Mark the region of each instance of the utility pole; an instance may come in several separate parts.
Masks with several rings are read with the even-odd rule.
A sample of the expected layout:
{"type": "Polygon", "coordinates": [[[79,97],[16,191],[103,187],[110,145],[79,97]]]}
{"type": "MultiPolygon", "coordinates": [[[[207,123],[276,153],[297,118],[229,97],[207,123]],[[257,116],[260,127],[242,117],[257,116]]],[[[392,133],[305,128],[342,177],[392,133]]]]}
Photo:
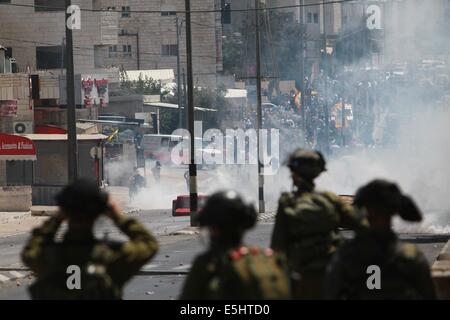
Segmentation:
{"type": "MultiPolygon", "coordinates": [[[[67,92],[67,103],[68,149],[68,179],[70,183],[78,178],[78,152],[76,128],[76,112],[75,89],[74,64],[73,57],[73,42],[72,29],[67,26],[65,22],[66,28],[66,70],[67,92]]],[[[71,0],[66,0],[66,23],[71,18],[71,14],[67,12],[67,10],[71,5],[71,0]]]]}
{"type": "Polygon", "coordinates": [[[261,67],[260,44],[259,15],[260,0],[255,0],[255,14],[256,48],[256,77],[257,99],[257,141],[258,163],[258,181],[259,209],[259,213],[265,213],[264,190],[264,184],[263,165],[262,158],[261,139],[260,134],[262,131],[262,113],[261,80],[261,67]]]}
{"type": "Polygon", "coordinates": [[[325,154],[329,154],[329,118],[328,95],[328,67],[327,44],[327,38],[326,23],[325,0],[322,1],[323,13],[323,25],[324,47],[324,101],[324,106],[325,126],[326,133],[325,135],[326,139],[325,154]]]}
{"type": "Polygon", "coordinates": [[[194,97],[192,57],[192,43],[191,20],[191,11],[190,0],[185,0],[186,22],[186,34],[187,78],[187,100],[188,110],[187,114],[189,120],[188,127],[190,134],[190,157],[189,172],[190,210],[191,213],[190,218],[191,226],[198,225],[196,217],[197,217],[198,202],[197,181],[197,167],[195,163],[195,150],[194,109],[194,97]]]}
{"type": "Polygon", "coordinates": [[[181,74],[180,68],[181,70],[180,61],[180,32],[179,19],[177,15],[175,21],[176,25],[177,49],[177,95],[178,99],[179,119],[179,126],[178,124],[179,129],[183,128],[182,123],[182,111],[181,82],[181,74]]]}
{"type": "MultiPolygon", "coordinates": [[[[186,80],[186,75],[184,67],[182,70],[182,105],[186,111],[187,102],[187,98],[186,93],[187,95],[186,80]]],[[[185,118],[185,128],[188,128],[188,120],[186,115],[185,118]]]]}
{"type": "Polygon", "coordinates": [[[304,27],[304,0],[300,0],[300,42],[301,46],[300,53],[300,90],[301,94],[300,98],[302,123],[302,127],[304,138],[304,142],[306,146],[306,129],[305,106],[305,96],[306,92],[305,87],[305,46],[304,41],[305,37],[304,36],[305,32],[304,27]]]}

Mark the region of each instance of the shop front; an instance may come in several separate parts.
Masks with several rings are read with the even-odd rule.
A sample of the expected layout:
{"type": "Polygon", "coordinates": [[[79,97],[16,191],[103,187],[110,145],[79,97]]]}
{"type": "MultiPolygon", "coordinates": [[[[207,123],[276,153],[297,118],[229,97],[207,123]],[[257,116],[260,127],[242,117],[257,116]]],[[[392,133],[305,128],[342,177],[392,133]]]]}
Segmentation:
{"type": "Polygon", "coordinates": [[[32,140],[22,136],[0,133],[0,212],[18,212],[29,211],[32,205],[32,184],[33,164],[36,160],[36,147],[32,140]]]}

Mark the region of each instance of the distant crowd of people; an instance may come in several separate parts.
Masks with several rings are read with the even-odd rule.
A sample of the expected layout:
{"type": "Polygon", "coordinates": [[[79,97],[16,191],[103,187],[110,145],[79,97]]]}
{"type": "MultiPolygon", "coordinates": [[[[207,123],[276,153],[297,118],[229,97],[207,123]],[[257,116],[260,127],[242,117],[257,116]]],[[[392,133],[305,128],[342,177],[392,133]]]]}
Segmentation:
{"type": "MultiPolygon", "coordinates": [[[[395,133],[401,123],[415,112],[429,106],[435,109],[450,92],[450,80],[448,74],[442,71],[445,66],[425,67],[418,64],[387,69],[357,70],[346,71],[328,76],[322,73],[313,81],[305,77],[303,105],[299,104],[301,100],[296,91],[292,91],[290,95],[284,94],[274,97],[273,105],[263,104],[263,127],[268,128],[276,128],[280,130],[281,140],[292,146],[305,145],[329,155],[333,149],[347,147],[363,147],[395,144],[395,133]],[[292,129],[301,131],[302,135],[292,135],[292,129]],[[300,144],[298,139],[304,139],[300,144]]],[[[256,112],[253,111],[242,120],[242,128],[255,128],[256,112]]]]}

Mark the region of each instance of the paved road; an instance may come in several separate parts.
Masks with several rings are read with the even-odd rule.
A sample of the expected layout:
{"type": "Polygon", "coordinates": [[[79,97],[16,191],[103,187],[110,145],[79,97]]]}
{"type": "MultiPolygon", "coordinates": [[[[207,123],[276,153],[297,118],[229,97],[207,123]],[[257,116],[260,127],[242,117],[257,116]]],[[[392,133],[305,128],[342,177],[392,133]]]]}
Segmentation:
{"type": "MultiPolygon", "coordinates": [[[[141,270],[141,275],[137,276],[125,287],[124,299],[145,300],[151,300],[156,299],[160,300],[177,299],[184,280],[194,257],[206,248],[207,241],[198,235],[168,235],[174,231],[189,225],[189,218],[174,218],[166,211],[156,211],[143,212],[135,215],[149,227],[156,234],[161,246],[161,250],[153,260],[141,270]]],[[[0,250],[2,254],[0,262],[0,274],[10,278],[15,278],[10,274],[10,270],[25,276],[29,273],[18,270],[21,266],[18,260],[18,255],[27,237],[25,234],[11,237],[0,239],[0,250]],[[1,269],[9,266],[11,270],[1,269]]],[[[432,263],[447,240],[448,236],[410,235],[402,235],[402,238],[416,243],[426,255],[428,260],[432,263]]],[[[14,280],[0,282],[0,300],[8,299],[29,299],[25,288],[32,281],[31,276],[14,280]]],[[[265,220],[261,221],[255,229],[247,235],[246,242],[262,246],[268,246],[273,225],[269,215],[265,220]]],[[[104,221],[99,227],[99,235],[114,229],[104,221]]],[[[111,237],[120,237],[116,232],[110,232],[111,237]]],[[[345,237],[351,237],[351,233],[345,233],[345,237]]]]}

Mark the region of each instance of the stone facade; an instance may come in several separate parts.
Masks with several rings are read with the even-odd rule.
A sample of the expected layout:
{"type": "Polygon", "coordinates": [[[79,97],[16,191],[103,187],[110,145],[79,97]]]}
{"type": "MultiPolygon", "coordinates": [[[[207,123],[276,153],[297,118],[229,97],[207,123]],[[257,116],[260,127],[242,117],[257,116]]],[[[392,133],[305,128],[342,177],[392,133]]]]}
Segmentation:
{"type": "MultiPolygon", "coordinates": [[[[185,0],[160,0],[156,1],[140,0],[102,0],[101,5],[103,9],[109,8],[114,11],[121,11],[123,7],[130,7],[130,13],[119,13],[119,39],[116,47],[102,47],[97,54],[97,67],[122,67],[128,70],[173,69],[176,74],[177,66],[176,47],[177,43],[176,26],[177,16],[180,33],[180,53],[181,67],[186,70],[186,32],[185,13],[178,13],[185,10],[185,0]],[[146,13],[140,13],[135,11],[146,11],[146,13]]],[[[191,14],[192,25],[193,61],[194,81],[204,85],[214,85],[216,81],[216,73],[222,71],[221,40],[221,31],[220,14],[212,12],[191,14]]],[[[191,11],[208,10],[215,10],[215,0],[191,0],[191,11]]]]}
{"type": "MultiPolygon", "coordinates": [[[[20,6],[0,5],[0,41],[3,46],[12,49],[12,55],[16,59],[19,72],[26,72],[28,64],[32,71],[37,70],[37,53],[36,47],[61,46],[65,37],[65,11],[36,12],[34,6],[35,0],[14,0],[14,4],[26,5],[31,7],[20,6]]],[[[81,11],[81,30],[73,30],[74,46],[74,57],[75,73],[84,73],[91,72],[95,68],[94,59],[95,48],[117,44],[118,38],[118,14],[110,12],[101,12],[81,11]]],[[[98,5],[96,0],[73,0],[72,3],[79,6],[83,9],[93,9],[98,5]]]]}
{"type": "MultiPolygon", "coordinates": [[[[128,70],[165,69],[177,69],[176,51],[176,17],[178,17],[180,28],[180,52],[182,68],[186,69],[186,33],[185,13],[179,13],[185,10],[183,0],[73,0],[72,3],[81,7],[81,30],[73,30],[75,74],[90,73],[94,70],[108,68],[112,66],[123,67],[128,70]]],[[[34,7],[35,0],[15,0],[14,4],[26,5],[25,7],[0,4],[0,42],[4,47],[12,48],[12,53],[17,62],[19,72],[26,72],[28,64],[32,71],[38,69],[36,47],[47,46],[61,46],[65,37],[65,16],[63,11],[55,12],[36,12],[34,7]]],[[[222,71],[221,37],[222,35],[220,13],[212,12],[200,13],[192,13],[192,30],[194,81],[204,85],[215,85],[217,72],[222,71]]],[[[214,10],[218,0],[191,0],[191,11],[214,10]]],[[[55,62],[58,70],[63,64],[63,57],[57,56],[61,63],[55,62]]]]}

